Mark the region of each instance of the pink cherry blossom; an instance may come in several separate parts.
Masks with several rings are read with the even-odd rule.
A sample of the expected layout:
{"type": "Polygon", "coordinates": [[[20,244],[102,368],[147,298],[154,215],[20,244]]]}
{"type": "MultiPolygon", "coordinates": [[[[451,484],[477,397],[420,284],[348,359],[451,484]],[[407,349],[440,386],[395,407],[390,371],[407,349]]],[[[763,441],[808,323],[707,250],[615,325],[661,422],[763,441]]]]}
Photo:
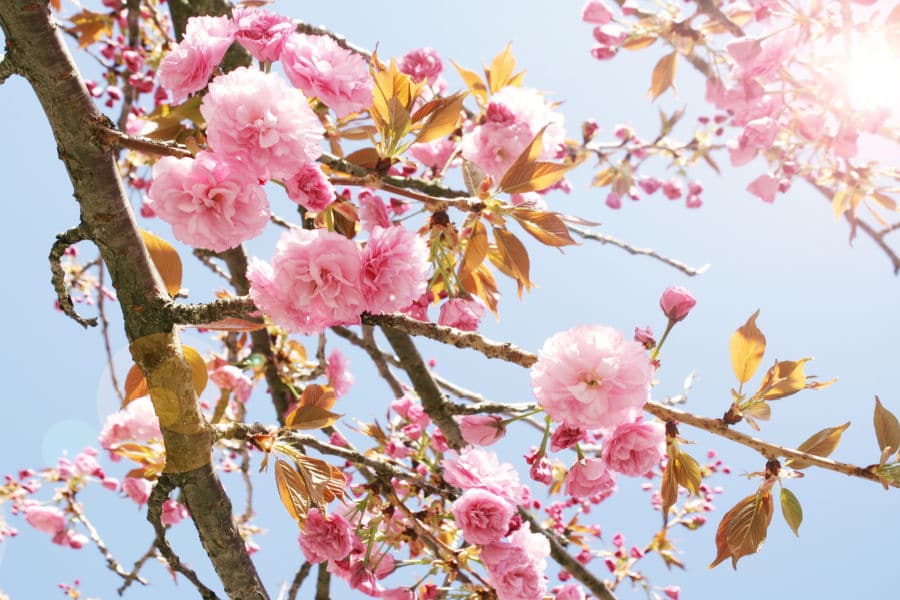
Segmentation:
{"type": "Polygon", "coordinates": [[[409,155],[429,168],[436,170],[442,169],[446,165],[457,146],[457,142],[446,138],[440,138],[430,142],[413,144],[408,151],[409,155]]]}
{"type": "Polygon", "coordinates": [[[582,20],[585,22],[600,25],[608,23],[612,20],[613,14],[607,4],[601,0],[588,0],[582,10],[582,20]]]}
{"type": "Polygon", "coordinates": [[[648,398],[652,370],[649,358],[641,345],[631,340],[626,340],[622,333],[605,326],[579,326],[548,338],[541,350],[539,359],[531,369],[532,389],[539,402],[553,419],[572,427],[602,427],[609,428],[634,419],[648,398]]]}
{"type": "MultiPolygon", "coordinates": [[[[481,558],[487,569],[489,582],[494,588],[500,600],[540,600],[546,592],[546,578],[542,564],[543,560],[537,560],[532,550],[533,544],[522,545],[523,539],[519,543],[500,541],[487,545],[482,549],[481,558]]],[[[528,530],[527,534],[534,535],[528,530]]],[[[518,531],[525,531],[524,527],[518,531]]]]}
{"type": "Polygon", "coordinates": [[[153,167],[153,182],[148,193],[156,215],[171,225],[175,236],[178,240],[197,248],[204,248],[219,252],[232,248],[262,232],[270,217],[267,197],[259,182],[239,163],[226,157],[203,151],[193,158],[162,157],[153,167]]]}
{"type": "Polygon", "coordinates": [[[160,521],[163,525],[170,526],[175,525],[190,515],[187,509],[184,505],[173,499],[168,499],[163,503],[162,510],[160,517],[160,521]]]}
{"type": "Polygon", "coordinates": [[[285,187],[289,198],[296,203],[311,211],[318,212],[328,207],[335,200],[335,189],[317,164],[313,163],[304,163],[297,172],[284,180],[285,187]]]}
{"type": "Polygon", "coordinates": [[[427,47],[417,49],[412,50],[403,55],[398,62],[398,68],[401,72],[410,76],[414,82],[427,81],[428,85],[434,86],[443,70],[443,64],[438,54],[433,48],[427,47]]]}
{"type": "Polygon", "coordinates": [[[57,507],[32,504],[26,506],[23,510],[26,521],[37,530],[51,535],[55,535],[65,530],[66,526],[66,519],[64,513],[57,507]]]}
{"type": "Polygon", "coordinates": [[[310,509],[301,531],[299,542],[304,555],[309,562],[318,563],[326,560],[337,561],[344,559],[350,552],[355,538],[351,524],[340,514],[323,515],[317,507],[310,509]]]}
{"type": "Polygon", "coordinates": [[[515,507],[506,499],[492,492],[482,489],[474,488],[465,491],[463,495],[453,503],[452,508],[457,526],[463,531],[463,535],[466,541],[472,544],[488,544],[496,541],[505,536],[509,528],[509,522],[515,512],[515,507]]]}
{"type": "Polygon", "coordinates": [[[98,439],[100,446],[108,450],[123,442],[129,441],[146,442],[152,440],[161,440],[162,436],[159,426],[159,422],[149,397],[142,397],[131,402],[123,409],[107,417],[98,439]]]}
{"type": "Polygon", "coordinates": [[[142,478],[126,477],[122,484],[122,489],[129,498],[139,506],[146,504],[153,486],[151,482],[142,478]]]}
{"type": "Polygon", "coordinates": [[[622,474],[637,477],[645,474],[658,464],[665,454],[665,428],[660,422],[637,422],[623,424],[616,428],[604,441],[603,452],[604,459],[609,469],[622,474]]]}
{"type": "Polygon", "coordinates": [[[504,437],[506,433],[506,427],[503,423],[503,418],[497,415],[489,415],[477,414],[475,415],[466,415],[461,418],[459,424],[461,433],[463,438],[467,443],[482,446],[488,446],[496,442],[504,437]]]}
{"type": "Polygon", "coordinates": [[[663,312],[670,321],[678,322],[686,318],[692,308],[696,305],[696,301],[692,294],[685,288],[678,286],[669,286],[663,293],[659,302],[661,308],[663,312]]]}
{"type": "Polygon", "coordinates": [[[429,288],[426,292],[407,306],[399,310],[401,312],[416,320],[427,322],[429,321],[428,310],[434,299],[434,294],[429,288]]]}
{"type": "Polygon", "coordinates": [[[566,478],[566,494],[578,498],[585,498],[595,496],[605,498],[614,493],[616,489],[615,478],[603,459],[593,458],[585,458],[576,462],[569,471],[566,478]]]}
{"type": "Polygon", "coordinates": [[[421,236],[406,229],[400,224],[384,228],[376,226],[361,255],[360,285],[365,301],[366,312],[377,314],[394,312],[408,306],[425,292],[428,271],[430,267],[428,248],[421,236]]]}
{"type": "Polygon", "coordinates": [[[763,174],[754,179],[746,188],[752,194],[758,197],[764,201],[770,203],[774,202],[775,196],[778,191],[779,182],[776,178],[769,174],[763,174]]]}
{"type": "Polygon", "coordinates": [[[505,462],[501,463],[495,453],[476,446],[467,446],[458,453],[450,451],[442,461],[443,473],[444,480],[448,483],[464,490],[479,488],[488,490],[505,498],[515,505],[522,503],[529,493],[527,488],[520,483],[519,476],[511,464],[505,462]]]}
{"type": "Polygon", "coordinates": [[[560,424],[555,430],[550,439],[550,446],[552,451],[556,452],[573,446],[580,441],[584,436],[585,432],[582,428],[564,424],[560,424]]]}
{"type": "Polygon", "coordinates": [[[234,30],[231,21],[226,17],[201,16],[188,18],[184,38],[166,54],[160,64],[158,71],[160,83],[173,94],[174,102],[179,102],[190,94],[206,87],[212,72],[221,61],[234,38],[234,30]]]}
{"type": "Polygon", "coordinates": [[[387,206],[381,198],[368,189],[361,191],[358,197],[359,208],[358,213],[364,230],[370,233],[377,227],[389,228],[392,224],[387,206]]]}
{"type": "Polygon", "coordinates": [[[468,300],[461,298],[455,298],[449,300],[442,305],[439,316],[438,323],[441,325],[452,327],[465,331],[477,331],[481,321],[485,314],[485,308],[483,304],[474,300],[468,300]]]}
{"type": "Polygon", "coordinates": [[[316,160],[321,154],[320,142],[325,131],[301,91],[291,88],[277,75],[243,67],[214,79],[209,86],[209,91],[199,109],[206,120],[209,145],[218,153],[228,155],[240,161],[258,178],[286,178],[297,172],[302,165],[316,160]]]}
{"type": "Polygon", "coordinates": [[[246,403],[252,391],[253,385],[251,381],[241,370],[234,366],[225,364],[214,369],[209,372],[209,379],[218,387],[223,390],[231,390],[235,401],[246,403]]]}
{"type": "Polygon", "coordinates": [[[347,393],[355,381],[354,376],[348,371],[349,361],[339,350],[335,349],[327,357],[326,375],[334,391],[336,397],[340,397],[347,393]]]}
{"type": "Polygon", "coordinates": [[[250,294],[256,304],[278,324],[291,330],[306,334],[317,333],[332,325],[357,323],[364,308],[364,299],[359,287],[361,263],[357,245],[340,234],[319,229],[313,230],[292,229],[281,236],[271,266],[257,259],[252,260],[247,274],[251,285],[250,294]]]}
{"type": "Polygon", "coordinates": [[[371,105],[373,84],[366,61],[360,56],[340,47],[330,36],[318,36],[293,33],[285,44],[280,58],[289,81],[310,97],[317,97],[340,118],[367,108],[371,105]]]}
{"type": "Polygon", "coordinates": [[[235,40],[251,53],[254,58],[261,62],[266,61],[270,62],[278,60],[285,42],[295,30],[294,22],[290,18],[255,8],[235,7],[232,12],[232,18],[235,25],[235,40]]]}

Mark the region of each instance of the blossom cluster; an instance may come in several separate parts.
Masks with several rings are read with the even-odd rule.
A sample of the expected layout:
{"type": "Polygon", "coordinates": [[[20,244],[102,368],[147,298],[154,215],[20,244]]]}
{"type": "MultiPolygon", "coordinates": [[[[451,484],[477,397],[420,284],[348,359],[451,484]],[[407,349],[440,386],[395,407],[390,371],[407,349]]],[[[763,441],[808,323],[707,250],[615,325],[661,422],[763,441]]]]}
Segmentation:
{"type": "Polygon", "coordinates": [[[281,236],[271,265],[258,259],[252,261],[248,274],[253,301],[277,324],[289,330],[306,334],[317,333],[332,325],[358,323],[362,311],[378,314],[397,311],[410,305],[424,293],[429,265],[428,252],[423,239],[397,224],[386,228],[375,227],[364,249],[360,250],[356,243],[337,233],[319,229],[313,230],[292,229],[281,236]]]}

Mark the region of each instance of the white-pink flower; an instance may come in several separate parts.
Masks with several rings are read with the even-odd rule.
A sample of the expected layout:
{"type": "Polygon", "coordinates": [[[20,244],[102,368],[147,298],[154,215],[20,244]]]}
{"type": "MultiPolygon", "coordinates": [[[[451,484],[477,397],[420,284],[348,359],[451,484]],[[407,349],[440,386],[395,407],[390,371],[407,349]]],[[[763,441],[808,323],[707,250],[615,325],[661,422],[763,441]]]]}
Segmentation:
{"type": "Polygon", "coordinates": [[[442,462],[444,480],[448,483],[464,490],[475,488],[480,488],[488,490],[505,498],[515,505],[521,504],[529,495],[528,488],[521,484],[518,474],[511,464],[505,462],[501,463],[495,453],[475,446],[467,446],[458,453],[454,452],[449,452],[442,462]]]}
{"type": "Polygon", "coordinates": [[[289,198],[296,203],[311,211],[318,212],[328,207],[335,200],[335,189],[317,164],[313,163],[304,163],[297,172],[284,180],[285,187],[289,198]]]}
{"type": "Polygon", "coordinates": [[[353,546],[355,535],[350,523],[342,516],[338,514],[324,515],[316,508],[311,508],[303,525],[299,539],[300,546],[307,560],[312,563],[318,563],[326,560],[337,561],[344,559],[350,552],[353,546]]]}
{"type": "Polygon", "coordinates": [[[615,476],[610,472],[609,468],[603,459],[593,458],[585,458],[576,462],[569,471],[566,478],[566,494],[580,499],[592,497],[601,500],[613,494],[616,490],[615,476]]]}
{"type": "Polygon", "coordinates": [[[217,152],[238,159],[257,177],[283,179],[296,173],[302,165],[316,160],[321,154],[320,142],[324,132],[322,125],[310,107],[303,93],[290,87],[277,75],[243,67],[214,79],[209,86],[209,91],[199,109],[206,120],[209,145],[217,152]]]}
{"type": "Polygon", "coordinates": [[[319,36],[294,33],[285,44],[280,58],[286,75],[290,82],[311,97],[317,97],[340,118],[367,108],[371,105],[373,84],[366,61],[360,56],[340,47],[335,40],[328,36],[319,36]]]}
{"type": "Polygon", "coordinates": [[[326,374],[329,382],[337,398],[347,393],[355,381],[355,377],[349,372],[349,361],[339,350],[335,349],[328,355],[327,359],[326,374]]]}
{"type": "MultiPolygon", "coordinates": [[[[538,543],[529,538],[535,535],[523,527],[512,535],[524,532],[517,537],[511,537],[509,541],[497,541],[482,548],[481,558],[487,569],[489,583],[493,586],[500,600],[538,600],[544,597],[547,582],[545,574],[545,555],[538,554],[538,543]]],[[[545,546],[548,555],[550,546],[545,546]]],[[[545,547],[541,546],[540,553],[545,547]]]]}
{"type": "Polygon", "coordinates": [[[463,439],[469,444],[484,446],[490,445],[498,441],[504,437],[506,433],[506,426],[503,422],[503,418],[497,415],[473,414],[475,415],[466,415],[461,418],[459,424],[460,429],[463,439]]]}
{"type": "Polygon", "coordinates": [[[214,369],[209,372],[209,379],[218,387],[223,390],[231,390],[234,400],[242,403],[246,403],[252,391],[253,384],[249,378],[238,368],[232,365],[225,364],[214,369]]]}
{"type": "Polygon", "coordinates": [[[609,468],[616,472],[635,477],[644,475],[657,465],[665,454],[665,429],[661,423],[655,421],[628,423],[618,426],[609,436],[604,439],[603,448],[604,459],[609,468]]]}
{"type": "Polygon", "coordinates": [[[189,516],[189,513],[187,509],[184,505],[173,499],[168,499],[163,503],[162,510],[160,517],[160,521],[163,525],[170,526],[178,523],[189,516]]]}
{"type": "Polygon", "coordinates": [[[438,54],[433,48],[428,47],[424,47],[409,51],[400,58],[398,62],[398,68],[401,72],[410,76],[414,82],[426,81],[428,84],[434,86],[443,70],[442,62],[438,54]]]}
{"type": "Polygon", "coordinates": [[[142,478],[126,477],[122,484],[122,489],[129,498],[139,506],[146,504],[148,500],[153,486],[150,481],[142,478]]]}
{"type": "Polygon", "coordinates": [[[234,38],[234,29],[230,20],[226,17],[201,16],[188,19],[183,39],[170,50],[161,61],[158,72],[161,85],[172,93],[174,102],[181,102],[187,95],[205,88],[212,73],[221,61],[234,38]]]}
{"type": "Polygon", "coordinates": [[[292,229],[281,236],[271,265],[254,258],[248,271],[248,278],[251,284],[250,294],[256,304],[271,317],[275,323],[288,329],[306,334],[319,333],[331,325],[358,323],[364,308],[364,300],[359,284],[361,263],[359,251],[355,243],[339,234],[320,229],[312,230],[292,229]]]}
{"type": "Polygon", "coordinates": [[[426,288],[428,271],[430,266],[428,250],[424,241],[419,235],[406,229],[401,224],[384,228],[376,226],[362,253],[362,265],[360,279],[360,285],[365,301],[366,311],[375,314],[395,312],[409,305],[423,294],[426,288]]]}
{"type": "Polygon", "coordinates": [[[256,8],[242,7],[235,7],[232,12],[232,18],[235,25],[235,40],[251,53],[258,61],[267,61],[272,62],[278,60],[285,43],[296,28],[291,18],[256,8]]]}
{"type": "Polygon", "coordinates": [[[505,536],[509,528],[510,520],[517,510],[507,499],[487,490],[476,488],[465,491],[451,506],[457,526],[462,530],[465,540],[472,544],[489,544],[498,540],[505,536]]]}
{"type": "Polygon", "coordinates": [[[145,396],[137,399],[128,404],[125,408],[107,417],[98,439],[100,446],[108,450],[123,442],[132,441],[143,442],[162,439],[159,422],[149,397],[145,396]]]}
{"type": "Polygon", "coordinates": [[[465,331],[477,331],[481,321],[485,314],[485,309],[484,305],[477,301],[460,298],[454,298],[445,302],[442,306],[439,314],[438,323],[441,325],[452,327],[465,331]]]}
{"type": "Polygon", "coordinates": [[[191,158],[162,157],[153,167],[153,182],[148,193],[156,215],[173,227],[173,233],[178,240],[197,248],[204,248],[219,252],[235,247],[262,232],[270,217],[268,199],[257,179],[240,163],[225,156],[204,151],[191,158]]]}
{"type": "Polygon", "coordinates": [[[25,506],[23,510],[26,521],[33,527],[39,531],[52,535],[56,535],[66,529],[66,519],[64,513],[57,507],[34,504],[30,504],[25,506]]]}
{"type": "Polygon", "coordinates": [[[377,227],[381,227],[386,228],[392,225],[387,206],[381,198],[368,189],[364,189],[358,196],[359,207],[358,212],[364,230],[370,233],[377,227]]]}
{"type": "Polygon", "coordinates": [[[567,331],[555,334],[547,340],[541,350],[539,360],[531,367],[532,389],[539,402],[554,420],[575,427],[594,427],[611,428],[625,422],[633,421],[648,398],[652,370],[649,358],[641,345],[625,338],[622,333],[606,326],[578,326],[567,331]]]}

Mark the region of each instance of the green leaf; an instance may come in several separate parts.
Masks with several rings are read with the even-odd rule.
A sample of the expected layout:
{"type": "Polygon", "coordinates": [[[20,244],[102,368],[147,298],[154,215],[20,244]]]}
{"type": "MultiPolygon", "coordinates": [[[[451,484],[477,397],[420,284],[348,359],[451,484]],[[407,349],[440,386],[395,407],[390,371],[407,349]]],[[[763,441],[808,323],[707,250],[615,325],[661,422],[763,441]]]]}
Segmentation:
{"type": "Polygon", "coordinates": [[[799,528],[802,522],[803,517],[802,508],[796,496],[791,491],[786,488],[782,487],[780,497],[782,513],[788,525],[797,537],[799,537],[799,528]]]}

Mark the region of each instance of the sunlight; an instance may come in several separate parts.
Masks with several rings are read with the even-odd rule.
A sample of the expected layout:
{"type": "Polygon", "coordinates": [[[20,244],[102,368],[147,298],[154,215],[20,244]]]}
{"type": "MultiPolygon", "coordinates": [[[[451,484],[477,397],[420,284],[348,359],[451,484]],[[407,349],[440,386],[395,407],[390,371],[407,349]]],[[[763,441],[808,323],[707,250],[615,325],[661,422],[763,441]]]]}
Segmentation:
{"type": "Polygon", "coordinates": [[[838,72],[852,104],[859,108],[886,108],[893,112],[900,95],[900,58],[882,36],[861,39],[857,39],[851,52],[838,59],[837,64],[838,72]]]}

